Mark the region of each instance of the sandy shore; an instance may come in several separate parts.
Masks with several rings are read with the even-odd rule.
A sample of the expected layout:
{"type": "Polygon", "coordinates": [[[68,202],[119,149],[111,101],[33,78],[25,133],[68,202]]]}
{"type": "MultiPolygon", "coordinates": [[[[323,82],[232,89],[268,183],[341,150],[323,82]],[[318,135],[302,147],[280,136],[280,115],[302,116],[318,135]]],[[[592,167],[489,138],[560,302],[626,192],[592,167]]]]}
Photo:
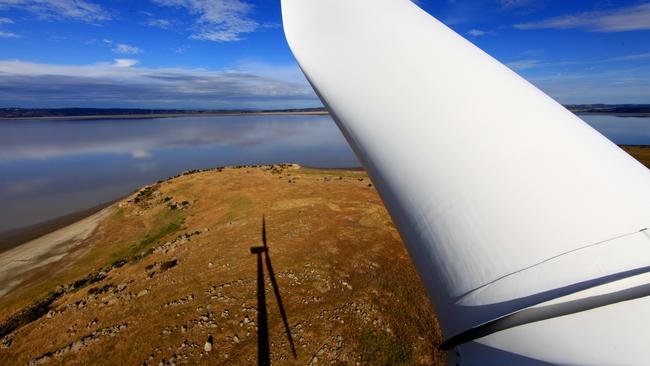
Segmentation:
{"type": "Polygon", "coordinates": [[[75,223],[23,244],[0,254],[0,298],[20,284],[25,278],[24,274],[38,268],[60,260],[81,243],[90,235],[100,222],[115,209],[112,205],[98,212],[75,223]]]}
{"type": "Polygon", "coordinates": [[[98,212],[120,200],[120,198],[87,209],[57,217],[56,218],[25,227],[21,227],[0,233],[0,254],[6,251],[53,232],[59,229],[66,227],[90,216],[98,212]]]}

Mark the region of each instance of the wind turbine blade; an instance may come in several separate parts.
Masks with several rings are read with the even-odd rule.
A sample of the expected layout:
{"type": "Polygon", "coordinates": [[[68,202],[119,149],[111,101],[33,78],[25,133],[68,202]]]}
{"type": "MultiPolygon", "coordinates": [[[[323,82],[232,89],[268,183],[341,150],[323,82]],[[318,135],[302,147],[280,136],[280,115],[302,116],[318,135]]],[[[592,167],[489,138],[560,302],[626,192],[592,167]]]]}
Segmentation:
{"type": "MultiPolygon", "coordinates": [[[[471,336],[472,330],[517,312],[550,301],[569,301],[565,296],[587,296],[589,289],[623,286],[628,277],[643,278],[650,265],[650,237],[645,229],[650,226],[650,172],[603,136],[531,84],[407,0],[281,0],[285,34],[298,63],[370,175],[403,238],[434,305],[447,339],[465,336],[458,346],[472,356],[496,347],[491,357],[524,353],[522,360],[587,363],[622,356],[616,348],[633,341],[627,360],[640,356],[650,357],[650,350],[636,346],[649,339],[637,333],[616,341],[606,338],[587,347],[582,342],[574,346],[552,332],[579,325],[585,334],[606,325],[603,319],[587,317],[571,324],[572,314],[535,323],[544,325],[531,330],[558,349],[531,348],[524,335],[506,336],[529,326],[525,325],[481,336],[485,342],[478,345],[471,336]],[[503,336],[498,346],[490,341],[503,336]]],[[[614,317],[624,317],[623,305],[605,306],[582,312],[578,315],[610,309],[614,317]]],[[[646,296],[620,304],[647,302],[646,296]]],[[[630,330],[622,325],[617,334],[630,330]]],[[[650,320],[648,309],[642,319],[650,320]]]]}

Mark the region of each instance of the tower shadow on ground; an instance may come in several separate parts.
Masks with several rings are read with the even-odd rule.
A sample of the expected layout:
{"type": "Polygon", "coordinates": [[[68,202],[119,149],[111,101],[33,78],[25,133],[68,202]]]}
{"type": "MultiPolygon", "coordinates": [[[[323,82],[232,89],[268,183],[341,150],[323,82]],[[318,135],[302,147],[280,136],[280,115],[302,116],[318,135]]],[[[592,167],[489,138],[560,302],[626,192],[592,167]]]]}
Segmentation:
{"type": "Polygon", "coordinates": [[[265,289],[264,268],[265,263],[269,276],[275,297],[277,301],[293,357],[296,358],[297,356],[293,340],[277,282],[274,273],[267,243],[265,218],[263,215],[262,230],[262,246],[252,247],[250,249],[251,253],[257,255],[257,313],[258,335],[258,365],[263,366],[270,365],[270,352],[268,326],[268,318],[265,289]]]}

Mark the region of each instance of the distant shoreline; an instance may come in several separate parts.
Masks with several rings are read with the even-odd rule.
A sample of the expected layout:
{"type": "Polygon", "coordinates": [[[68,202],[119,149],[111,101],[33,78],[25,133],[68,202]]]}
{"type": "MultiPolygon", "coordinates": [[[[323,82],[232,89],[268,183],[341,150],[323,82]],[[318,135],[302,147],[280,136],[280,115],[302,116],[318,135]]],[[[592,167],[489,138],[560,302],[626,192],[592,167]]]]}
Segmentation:
{"type": "Polygon", "coordinates": [[[628,112],[623,113],[619,112],[574,112],[577,116],[598,115],[603,115],[619,117],[624,118],[650,118],[650,113],[646,113],[628,112]]]}
{"type": "Polygon", "coordinates": [[[33,120],[75,120],[79,121],[88,120],[105,120],[128,119],[151,119],[168,118],[191,117],[199,117],[244,116],[266,116],[301,115],[328,115],[329,113],[325,111],[301,111],[291,112],[279,111],[277,112],[251,112],[197,113],[184,113],[162,114],[130,114],[108,115],[91,115],[69,116],[56,116],[22,117],[0,117],[0,121],[33,120]]]}
{"type": "MultiPolygon", "coordinates": [[[[145,120],[152,119],[190,117],[223,117],[246,116],[296,116],[329,115],[328,111],[280,111],[276,112],[270,111],[268,112],[231,112],[199,113],[144,114],[128,114],[106,115],[88,115],[54,116],[16,117],[0,117],[0,122],[7,121],[32,121],[45,120],[68,121],[101,120],[114,120],[137,119],[145,120]]],[[[624,118],[650,118],[650,112],[626,112],[594,111],[571,111],[578,116],[596,116],[600,115],[607,116],[612,116],[624,118]]]]}

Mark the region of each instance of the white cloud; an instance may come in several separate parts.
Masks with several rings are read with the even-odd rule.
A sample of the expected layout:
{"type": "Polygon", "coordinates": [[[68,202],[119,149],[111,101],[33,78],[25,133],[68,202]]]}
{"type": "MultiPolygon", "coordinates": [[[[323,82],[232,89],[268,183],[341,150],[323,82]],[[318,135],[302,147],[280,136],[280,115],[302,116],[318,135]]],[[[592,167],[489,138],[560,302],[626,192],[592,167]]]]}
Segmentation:
{"type": "MultiPolygon", "coordinates": [[[[11,32],[4,31],[0,28],[0,38],[20,38],[21,36],[15,33],[11,32]]],[[[4,17],[0,17],[0,26],[4,24],[12,24],[14,23],[12,19],[4,17]]]]}
{"type": "Polygon", "coordinates": [[[125,54],[138,54],[143,52],[137,47],[126,44],[121,43],[117,43],[113,49],[114,52],[125,54]]]}
{"type": "Polygon", "coordinates": [[[254,32],[260,27],[259,23],[252,19],[250,15],[253,8],[249,3],[241,0],[152,0],[160,5],[186,9],[191,14],[198,16],[193,25],[191,39],[206,40],[220,42],[228,42],[241,40],[241,34],[254,32]]]}
{"type": "Polygon", "coordinates": [[[15,33],[9,32],[7,32],[0,30],[0,38],[20,38],[21,36],[15,33]]]}
{"type": "Polygon", "coordinates": [[[143,53],[141,49],[135,46],[130,45],[123,43],[114,43],[112,40],[108,39],[104,39],[103,42],[109,46],[112,50],[113,52],[121,54],[136,54],[143,53]]]}
{"type": "Polygon", "coordinates": [[[506,63],[507,66],[514,70],[521,70],[545,67],[569,66],[573,65],[584,66],[593,66],[601,64],[618,63],[650,59],[650,53],[642,53],[638,54],[633,54],[600,59],[584,60],[569,60],[552,62],[535,59],[526,59],[518,60],[506,63]]]}
{"type": "Polygon", "coordinates": [[[139,61],[134,59],[115,59],[114,62],[113,66],[118,67],[131,67],[139,63],[139,61]]]}
{"type": "Polygon", "coordinates": [[[578,104],[589,103],[627,103],[648,104],[650,92],[650,73],[645,69],[617,69],[612,71],[595,72],[591,70],[582,72],[559,74],[532,78],[530,81],[562,103],[578,104]]]}
{"type": "Polygon", "coordinates": [[[561,16],[540,21],[516,24],[514,28],[523,29],[565,29],[578,28],[598,32],[619,32],[645,30],[650,30],[650,3],[646,3],[607,11],[597,11],[561,16]]]}
{"type": "Polygon", "coordinates": [[[58,20],[63,19],[73,19],[91,23],[111,19],[110,13],[101,6],[86,0],[0,0],[0,10],[12,8],[13,9],[23,10],[36,15],[41,18],[58,20]]]}
{"type": "Polygon", "coordinates": [[[643,53],[641,54],[637,54],[615,57],[603,60],[600,62],[609,62],[626,61],[641,60],[646,59],[650,59],[650,53],[643,53]]]}
{"type": "Polygon", "coordinates": [[[514,70],[522,70],[535,68],[547,65],[548,64],[540,60],[536,60],[532,59],[530,60],[519,60],[507,63],[506,64],[508,67],[514,70]]]}
{"type": "Polygon", "coordinates": [[[534,4],[538,0],[498,0],[498,1],[502,8],[510,9],[519,8],[530,6],[534,4]]]}
{"type": "Polygon", "coordinates": [[[131,59],[118,59],[113,62],[88,65],[63,65],[45,64],[17,61],[0,61],[0,100],[3,105],[32,106],[36,104],[41,107],[54,106],[130,106],[152,108],[249,108],[281,106],[312,106],[320,103],[296,65],[279,66],[252,64],[228,70],[215,70],[172,68],[150,68],[137,66],[131,59]]]}
{"type": "Polygon", "coordinates": [[[476,29],[472,29],[466,33],[469,35],[475,37],[479,37],[487,34],[487,32],[482,30],[476,29]]]}
{"type": "Polygon", "coordinates": [[[151,19],[147,19],[144,23],[146,25],[163,29],[167,29],[171,28],[172,24],[171,20],[159,18],[149,18],[151,19]]]}

